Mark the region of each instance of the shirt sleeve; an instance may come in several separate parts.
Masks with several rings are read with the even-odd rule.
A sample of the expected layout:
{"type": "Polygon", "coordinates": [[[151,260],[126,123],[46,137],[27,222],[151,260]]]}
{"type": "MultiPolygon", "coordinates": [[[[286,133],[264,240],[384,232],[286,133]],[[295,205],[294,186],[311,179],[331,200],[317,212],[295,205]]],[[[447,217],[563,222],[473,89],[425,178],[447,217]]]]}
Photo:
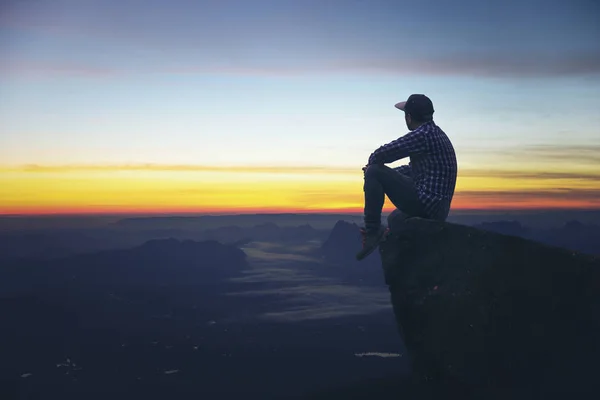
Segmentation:
{"type": "Polygon", "coordinates": [[[393,168],[396,171],[406,176],[411,177],[412,177],[412,170],[411,166],[408,165],[404,165],[399,167],[393,168]]]}
{"type": "Polygon", "coordinates": [[[410,156],[419,154],[426,151],[426,144],[423,132],[419,131],[413,131],[395,140],[380,147],[370,155],[368,164],[384,164],[393,162],[410,156]]]}

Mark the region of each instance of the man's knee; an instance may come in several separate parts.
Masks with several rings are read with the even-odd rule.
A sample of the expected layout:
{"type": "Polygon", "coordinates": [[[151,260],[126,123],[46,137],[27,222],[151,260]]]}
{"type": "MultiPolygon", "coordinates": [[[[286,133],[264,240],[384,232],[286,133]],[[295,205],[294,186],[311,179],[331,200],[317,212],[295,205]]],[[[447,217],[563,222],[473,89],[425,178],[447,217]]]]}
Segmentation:
{"type": "Polygon", "coordinates": [[[375,164],[368,166],[366,170],[365,171],[365,178],[370,177],[374,177],[380,174],[385,168],[389,168],[384,165],[380,164],[375,164]]]}

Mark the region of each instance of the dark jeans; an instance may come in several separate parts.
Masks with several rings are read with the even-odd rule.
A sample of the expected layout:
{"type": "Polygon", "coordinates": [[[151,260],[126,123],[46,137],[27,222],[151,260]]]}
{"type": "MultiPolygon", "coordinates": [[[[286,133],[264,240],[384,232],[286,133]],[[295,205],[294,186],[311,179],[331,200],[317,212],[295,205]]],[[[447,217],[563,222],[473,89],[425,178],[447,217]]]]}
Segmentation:
{"type": "Polygon", "coordinates": [[[414,217],[424,217],[424,212],[423,207],[420,201],[412,179],[391,168],[384,165],[371,165],[366,169],[364,179],[365,206],[364,209],[365,229],[374,229],[379,227],[381,223],[381,216],[386,194],[396,208],[407,216],[414,217]]]}

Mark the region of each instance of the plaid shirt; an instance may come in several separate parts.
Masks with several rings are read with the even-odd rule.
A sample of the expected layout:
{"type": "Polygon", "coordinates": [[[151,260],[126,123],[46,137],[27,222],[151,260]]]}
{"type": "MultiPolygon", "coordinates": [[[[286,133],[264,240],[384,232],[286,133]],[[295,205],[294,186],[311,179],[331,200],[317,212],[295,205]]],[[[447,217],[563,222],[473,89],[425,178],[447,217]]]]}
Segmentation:
{"type": "Polygon", "coordinates": [[[428,217],[433,218],[441,212],[447,214],[448,210],[440,209],[445,206],[448,208],[454,194],[457,175],[457,163],[454,149],[447,135],[432,120],[404,136],[382,146],[373,152],[369,158],[368,164],[387,164],[406,157],[410,157],[410,164],[393,169],[412,178],[423,206],[428,217]]]}

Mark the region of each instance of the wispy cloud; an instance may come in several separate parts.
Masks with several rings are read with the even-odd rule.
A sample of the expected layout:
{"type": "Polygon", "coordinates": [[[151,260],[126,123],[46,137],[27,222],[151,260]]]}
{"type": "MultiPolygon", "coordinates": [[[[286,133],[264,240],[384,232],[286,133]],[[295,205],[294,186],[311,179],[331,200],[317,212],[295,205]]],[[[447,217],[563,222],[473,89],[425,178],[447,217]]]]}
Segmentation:
{"type": "Polygon", "coordinates": [[[250,297],[259,297],[273,295],[283,296],[286,300],[279,302],[283,309],[262,314],[258,318],[287,322],[294,322],[306,320],[314,320],[325,319],[355,315],[367,315],[390,309],[389,299],[386,292],[368,287],[364,288],[338,284],[325,278],[314,277],[312,284],[295,285],[274,290],[270,289],[230,293],[231,296],[250,297]]]}
{"type": "Polygon", "coordinates": [[[588,162],[596,164],[600,166],[600,144],[591,144],[586,146],[573,146],[569,145],[563,146],[554,146],[548,145],[530,147],[532,157],[536,157],[554,160],[579,162],[577,163],[588,162]]]}
{"type": "MultiPolygon", "coordinates": [[[[30,164],[15,166],[0,166],[0,172],[43,173],[111,172],[137,171],[158,172],[202,172],[270,174],[315,174],[352,175],[361,176],[360,167],[330,166],[293,166],[261,165],[224,165],[220,166],[195,164],[170,164],[142,163],[140,164],[74,164],[54,165],[30,164]]],[[[600,171],[588,171],[574,172],[571,167],[569,171],[546,171],[533,169],[536,165],[529,166],[525,163],[520,170],[505,167],[491,168],[479,168],[473,167],[460,169],[459,178],[478,178],[524,180],[576,180],[594,182],[600,182],[600,171]]],[[[540,157],[547,157],[555,158],[554,149],[540,151],[540,157]]],[[[600,156],[590,149],[583,157],[587,154],[592,161],[598,158],[600,163],[600,156]]],[[[577,154],[571,154],[572,158],[577,154]]]]}
{"type": "Polygon", "coordinates": [[[600,143],[595,141],[587,144],[569,145],[541,144],[537,145],[513,146],[462,147],[458,149],[458,156],[459,162],[468,160],[467,165],[460,168],[460,177],[481,177],[515,179],[564,180],[568,179],[594,181],[598,181],[600,174],[600,143]]]}
{"type": "Polygon", "coordinates": [[[497,169],[479,169],[474,168],[470,169],[464,169],[460,171],[460,178],[481,178],[496,179],[521,180],[525,179],[530,180],[537,180],[544,181],[551,180],[582,181],[586,181],[591,183],[596,182],[600,183],[600,172],[562,172],[558,171],[554,172],[538,171],[521,171],[497,169]]]}
{"type": "Polygon", "coordinates": [[[229,296],[253,298],[258,298],[268,296],[277,296],[278,309],[254,316],[258,318],[286,322],[326,319],[354,315],[364,315],[376,313],[390,308],[388,293],[380,288],[351,286],[347,284],[341,284],[338,279],[321,276],[310,270],[315,267],[323,267],[313,263],[304,263],[297,267],[281,267],[267,266],[263,263],[255,263],[255,268],[247,272],[245,277],[234,279],[238,283],[277,283],[277,289],[269,289],[247,290],[228,293],[229,296]]]}
{"type": "Polygon", "coordinates": [[[515,57],[511,56],[497,56],[470,54],[458,54],[442,58],[417,58],[412,60],[378,59],[355,60],[351,59],[341,59],[337,61],[317,61],[301,64],[279,65],[253,62],[252,65],[241,62],[227,64],[214,60],[206,60],[201,63],[181,60],[178,66],[171,66],[159,63],[150,62],[143,66],[133,69],[114,64],[103,66],[87,63],[45,62],[22,61],[0,64],[0,72],[14,76],[81,76],[99,78],[121,77],[154,74],[177,75],[211,75],[262,76],[266,77],[357,74],[404,76],[464,76],[525,78],[579,75],[600,75],[600,52],[596,52],[561,58],[551,58],[533,54],[515,57]]]}
{"type": "Polygon", "coordinates": [[[218,166],[187,164],[158,164],[149,163],[145,164],[79,164],[57,165],[48,165],[30,164],[18,166],[0,166],[0,172],[50,173],[97,172],[144,171],[155,172],[212,172],[239,173],[298,174],[360,174],[360,168],[320,166],[271,166],[267,165],[263,166],[250,165],[230,166],[218,166]]]}
{"type": "MultiPolygon", "coordinates": [[[[102,49],[104,59],[117,60],[112,72],[121,74],[160,73],[180,74],[229,73],[241,75],[261,75],[366,73],[404,75],[500,76],[525,77],[598,74],[600,70],[600,53],[594,39],[598,34],[597,24],[593,17],[595,8],[580,5],[544,4],[542,19],[538,4],[518,2],[497,2],[491,7],[473,3],[461,7],[441,0],[434,4],[419,4],[406,11],[397,2],[381,1],[371,3],[334,1],[309,2],[237,1],[234,7],[228,1],[150,1],[121,1],[25,0],[4,2],[0,7],[0,26],[11,33],[10,39],[27,34],[29,50],[33,50],[39,37],[44,55],[52,44],[58,49],[57,60],[64,59],[59,51],[77,54],[102,49]],[[417,17],[422,32],[411,39],[412,57],[397,56],[406,28],[417,17]],[[122,68],[146,56],[152,57],[137,63],[143,67],[128,71],[122,68]],[[177,67],[166,65],[174,60],[181,65],[177,67]],[[469,18],[462,11],[463,7],[469,9],[469,18]]],[[[83,66],[55,68],[42,66],[29,68],[55,75],[96,68],[83,66]]]]}
{"type": "Polygon", "coordinates": [[[274,76],[289,75],[331,74],[350,73],[383,74],[395,76],[471,76],[490,77],[531,77],[600,74],[600,52],[595,52],[566,57],[545,57],[544,55],[532,54],[513,56],[508,55],[504,56],[471,54],[457,54],[440,58],[383,59],[344,59],[337,61],[314,62],[310,64],[285,66],[257,65],[252,67],[248,66],[227,66],[208,68],[192,64],[187,67],[166,69],[159,72],[178,74],[192,74],[217,73],[239,75],[270,75],[274,76]]]}
{"type": "Polygon", "coordinates": [[[370,71],[398,75],[466,76],[501,77],[530,77],[593,74],[600,74],[600,52],[587,52],[576,55],[559,57],[533,53],[527,54],[505,55],[479,54],[475,53],[465,54],[453,54],[449,56],[440,57],[404,59],[380,59],[350,60],[333,66],[325,66],[324,70],[337,71],[343,70],[362,72],[370,71]]]}
{"type": "Polygon", "coordinates": [[[541,200],[566,200],[591,201],[600,205],[600,188],[594,189],[557,188],[552,190],[545,189],[543,190],[504,190],[500,191],[496,190],[465,190],[460,192],[460,197],[467,197],[471,199],[492,199],[516,201],[524,201],[531,202],[541,200]]]}
{"type": "Polygon", "coordinates": [[[38,62],[20,61],[14,62],[0,61],[0,74],[8,76],[33,77],[46,77],[63,76],[78,77],[103,78],[114,77],[124,72],[115,68],[95,65],[84,63],[58,62],[54,63],[50,62],[38,62]]]}
{"type": "MultiPolygon", "coordinates": [[[[535,160],[554,161],[572,161],[577,163],[588,162],[600,164],[600,144],[591,143],[587,145],[546,145],[542,144],[525,146],[521,148],[514,148],[501,152],[501,156],[516,158],[523,160],[531,159],[535,160]]],[[[488,149],[487,152],[493,151],[492,149],[488,149]]]]}

